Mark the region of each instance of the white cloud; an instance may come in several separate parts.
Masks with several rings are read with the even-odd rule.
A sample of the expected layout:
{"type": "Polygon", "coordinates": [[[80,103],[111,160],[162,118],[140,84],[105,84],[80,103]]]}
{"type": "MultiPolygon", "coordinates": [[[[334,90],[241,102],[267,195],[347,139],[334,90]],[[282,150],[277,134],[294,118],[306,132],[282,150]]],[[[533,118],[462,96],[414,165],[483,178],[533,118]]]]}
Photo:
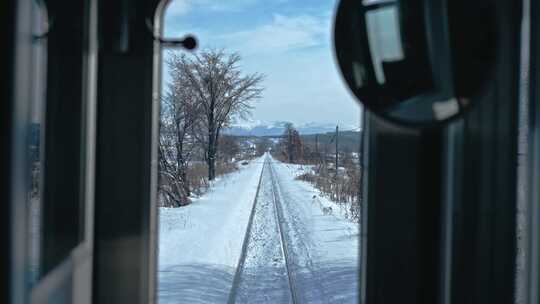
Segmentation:
{"type": "Polygon", "coordinates": [[[241,65],[244,73],[261,73],[265,75],[263,98],[256,103],[253,118],[266,121],[279,120],[286,120],[298,123],[313,121],[352,124],[358,123],[359,107],[346,88],[333,61],[330,39],[331,27],[331,13],[314,15],[305,14],[292,16],[281,14],[274,14],[267,24],[249,27],[231,33],[221,28],[217,30],[201,26],[186,28],[178,25],[165,31],[176,36],[192,31],[199,39],[201,48],[213,47],[224,48],[228,51],[238,51],[243,58],[241,65]]]}
{"type": "Polygon", "coordinates": [[[202,11],[204,10],[209,11],[236,11],[244,9],[248,7],[257,3],[257,0],[189,0],[172,0],[167,8],[166,13],[173,17],[178,17],[186,14],[187,12],[195,10],[202,11]]]}
{"type": "Polygon", "coordinates": [[[189,11],[190,7],[190,2],[189,2],[185,0],[171,0],[168,5],[165,9],[165,12],[167,16],[175,17],[183,15],[189,11]]]}
{"type": "Polygon", "coordinates": [[[225,34],[215,37],[220,40],[226,41],[244,54],[249,55],[264,53],[273,53],[318,46],[328,44],[330,35],[330,21],[328,16],[308,16],[310,15],[286,16],[277,14],[272,17],[272,22],[249,30],[245,30],[229,34],[225,34]]]}

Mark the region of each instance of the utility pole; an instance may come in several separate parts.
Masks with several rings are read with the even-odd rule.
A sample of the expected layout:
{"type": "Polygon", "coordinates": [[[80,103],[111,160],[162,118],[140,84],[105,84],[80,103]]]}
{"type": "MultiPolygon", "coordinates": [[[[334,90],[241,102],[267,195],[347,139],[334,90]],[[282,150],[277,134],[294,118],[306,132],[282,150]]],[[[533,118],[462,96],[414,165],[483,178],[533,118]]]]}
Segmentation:
{"type": "Polygon", "coordinates": [[[337,124],[336,126],[335,143],[335,167],[336,177],[338,173],[338,160],[339,158],[338,147],[339,129],[337,124]]]}
{"type": "Polygon", "coordinates": [[[318,158],[319,158],[318,143],[318,134],[315,134],[315,157],[318,158]]]}
{"type": "Polygon", "coordinates": [[[292,154],[293,152],[293,148],[291,132],[291,128],[292,127],[288,126],[288,140],[287,145],[288,143],[289,162],[291,163],[293,162],[293,158],[292,154]]]}

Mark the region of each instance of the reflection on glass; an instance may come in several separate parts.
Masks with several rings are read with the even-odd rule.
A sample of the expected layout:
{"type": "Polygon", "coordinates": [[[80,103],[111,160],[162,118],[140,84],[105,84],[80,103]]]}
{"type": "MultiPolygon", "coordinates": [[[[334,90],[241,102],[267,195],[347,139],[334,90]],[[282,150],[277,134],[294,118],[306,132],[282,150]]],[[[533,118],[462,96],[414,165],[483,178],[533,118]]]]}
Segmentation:
{"type": "MultiPolygon", "coordinates": [[[[46,90],[46,39],[42,38],[34,40],[32,51],[33,70],[30,114],[30,134],[27,142],[29,146],[28,167],[30,169],[29,176],[27,207],[28,239],[27,249],[28,280],[30,285],[35,284],[39,278],[40,274],[40,260],[42,229],[42,222],[41,220],[42,208],[43,164],[44,146],[44,130],[46,90]]],[[[47,29],[47,24],[46,11],[44,7],[34,1],[34,18],[33,33],[35,37],[42,36],[47,29]]]]}
{"type": "Polygon", "coordinates": [[[362,0],[362,4],[365,6],[373,5],[378,4],[394,3],[397,1],[393,0],[362,0]]]}
{"type": "Polygon", "coordinates": [[[353,68],[353,74],[355,83],[357,87],[357,88],[361,88],[364,86],[365,82],[366,73],[364,65],[359,62],[354,61],[352,66],[353,68]]]}
{"type": "Polygon", "coordinates": [[[366,18],[368,33],[369,45],[376,77],[379,84],[384,84],[386,81],[383,69],[382,63],[401,60],[404,58],[399,23],[399,17],[397,8],[394,5],[382,8],[371,10],[366,13],[366,18]]]}

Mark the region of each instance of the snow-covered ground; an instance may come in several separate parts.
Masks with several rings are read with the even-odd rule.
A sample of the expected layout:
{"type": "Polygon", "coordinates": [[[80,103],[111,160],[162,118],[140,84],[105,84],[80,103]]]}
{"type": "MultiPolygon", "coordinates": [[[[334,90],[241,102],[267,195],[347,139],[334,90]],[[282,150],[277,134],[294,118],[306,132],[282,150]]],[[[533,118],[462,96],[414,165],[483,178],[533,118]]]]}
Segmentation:
{"type": "Polygon", "coordinates": [[[295,180],[299,167],[273,161],[273,168],[284,215],[284,227],[287,241],[290,245],[290,253],[293,263],[290,267],[295,279],[298,299],[300,303],[358,303],[359,259],[359,225],[345,219],[336,204],[323,197],[318,197],[318,190],[306,182],[295,180]],[[332,207],[332,214],[325,214],[322,209],[326,207],[332,207]]]}
{"type": "Polygon", "coordinates": [[[262,159],[256,159],[236,172],[220,178],[213,186],[211,190],[200,198],[194,200],[192,204],[181,208],[160,208],[158,295],[159,303],[225,303],[229,294],[235,270],[240,254],[243,240],[252,206],[262,167],[262,159]]]}
{"type": "MultiPolygon", "coordinates": [[[[358,252],[359,234],[358,225],[347,220],[340,214],[339,209],[334,203],[318,195],[318,191],[310,183],[294,180],[301,170],[298,166],[283,164],[271,159],[272,165],[264,172],[247,248],[246,257],[237,292],[237,301],[245,303],[286,303],[290,301],[284,257],[279,241],[273,193],[282,211],[284,240],[287,244],[289,256],[288,265],[293,278],[298,303],[356,303],[358,296],[358,252]],[[332,206],[333,214],[324,213],[323,209],[332,206]],[[274,182],[274,191],[272,187],[272,175],[274,182]]],[[[159,303],[226,303],[231,288],[263,164],[263,157],[216,182],[211,191],[190,205],[182,208],[160,210],[159,294],[159,303]]]]}
{"type": "MultiPolygon", "coordinates": [[[[296,184],[302,188],[301,192],[311,194],[312,203],[319,206],[322,211],[325,208],[331,208],[332,217],[342,220],[347,220],[347,210],[345,209],[351,206],[348,204],[337,204],[324,195],[311,184],[306,181],[301,181],[295,180],[292,184],[296,184]]],[[[282,163],[274,159],[274,164],[278,164],[281,168],[280,170],[284,171],[289,176],[295,178],[307,173],[308,174],[314,174],[315,166],[313,165],[307,165],[282,163]]],[[[339,169],[345,170],[344,166],[339,169]]],[[[353,226],[358,230],[355,223],[353,226]]]]}

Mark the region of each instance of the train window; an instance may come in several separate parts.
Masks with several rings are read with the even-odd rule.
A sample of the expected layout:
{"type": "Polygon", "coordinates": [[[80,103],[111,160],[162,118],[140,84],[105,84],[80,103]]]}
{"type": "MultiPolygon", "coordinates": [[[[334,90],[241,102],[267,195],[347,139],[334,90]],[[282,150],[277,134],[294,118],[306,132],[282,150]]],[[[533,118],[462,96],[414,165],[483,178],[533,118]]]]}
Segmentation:
{"type": "Polygon", "coordinates": [[[403,59],[403,49],[401,43],[399,24],[399,17],[396,7],[391,6],[381,8],[372,10],[366,13],[366,18],[371,51],[376,77],[379,84],[384,84],[386,81],[384,74],[383,67],[384,62],[398,61],[403,59]]]}
{"type": "MultiPolygon", "coordinates": [[[[159,233],[157,290],[159,303],[196,302],[210,303],[287,302],[301,303],[320,302],[357,303],[359,295],[359,232],[361,192],[361,108],[348,93],[334,64],[331,43],[331,22],[335,1],[284,2],[280,1],[177,1],[169,2],[163,15],[163,37],[168,40],[192,34],[198,38],[198,49],[190,51],[162,47],[161,94],[158,183],[159,233]]],[[[396,56],[395,52],[383,55],[396,56]]]]}
{"type": "Polygon", "coordinates": [[[50,293],[59,292],[64,297],[69,297],[67,290],[54,290],[48,282],[53,281],[63,284],[69,284],[84,277],[86,285],[92,273],[87,272],[72,279],[72,271],[92,267],[88,262],[92,248],[90,238],[92,219],[88,211],[93,202],[87,198],[92,191],[91,187],[93,178],[89,175],[93,166],[88,160],[91,156],[95,147],[92,140],[93,113],[92,84],[94,69],[90,59],[93,54],[91,47],[95,43],[89,39],[88,29],[90,25],[88,16],[89,8],[83,3],[75,2],[66,7],[49,6],[47,14],[43,9],[42,19],[36,18],[43,26],[33,37],[36,50],[34,69],[35,89],[35,115],[40,138],[39,145],[40,154],[39,173],[42,177],[39,181],[40,194],[36,204],[40,207],[30,208],[30,213],[38,213],[29,220],[34,244],[30,248],[31,258],[37,261],[38,271],[34,278],[40,280],[33,290],[33,297],[50,293]]]}
{"type": "Polygon", "coordinates": [[[42,235],[42,192],[44,172],[44,143],[45,121],[46,81],[47,42],[44,34],[48,29],[48,21],[46,8],[40,3],[34,1],[33,16],[33,33],[34,39],[32,53],[33,67],[32,80],[32,87],[30,113],[30,132],[28,141],[29,178],[27,206],[27,229],[29,236],[27,239],[28,262],[27,263],[29,284],[32,285],[36,283],[40,276],[41,243],[42,235]]]}

